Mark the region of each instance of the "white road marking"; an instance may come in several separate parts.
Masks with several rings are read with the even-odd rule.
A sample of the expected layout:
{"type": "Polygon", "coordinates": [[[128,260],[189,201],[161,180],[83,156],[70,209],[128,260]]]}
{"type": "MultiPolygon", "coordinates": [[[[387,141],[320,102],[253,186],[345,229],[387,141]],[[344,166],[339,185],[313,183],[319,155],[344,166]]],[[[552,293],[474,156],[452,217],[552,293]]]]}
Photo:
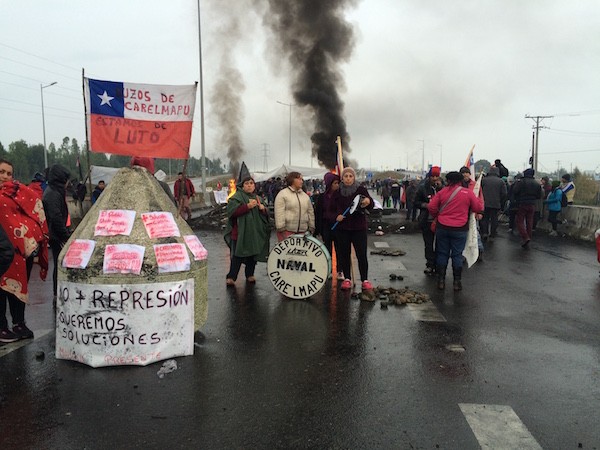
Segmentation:
{"type": "Polygon", "coordinates": [[[542,450],[542,448],[528,430],[511,407],[506,405],[493,405],[461,403],[459,406],[477,439],[482,449],[509,449],[532,450],[542,450]]]}
{"type": "Polygon", "coordinates": [[[0,347],[0,358],[7,355],[13,351],[31,343],[36,340],[46,335],[52,331],[51,329],[46,329],[42,330],[34,330],[34,340],[29,339],[21,340],[13,343],[5,344],[0,347]]]}
{"type": "Polygon", "coordinates": [[[407,305],[415,320],[421,321],[434,322],[446,322],[445,318],[431,301],[428,301],[420,304],[408,303],[407,305]]]}
{"type": "Polygon", "coordinates": [[[373,243],[376,248],[388,248],[390,247],[388,243],[383,241],[377,241],[373,243]]]}

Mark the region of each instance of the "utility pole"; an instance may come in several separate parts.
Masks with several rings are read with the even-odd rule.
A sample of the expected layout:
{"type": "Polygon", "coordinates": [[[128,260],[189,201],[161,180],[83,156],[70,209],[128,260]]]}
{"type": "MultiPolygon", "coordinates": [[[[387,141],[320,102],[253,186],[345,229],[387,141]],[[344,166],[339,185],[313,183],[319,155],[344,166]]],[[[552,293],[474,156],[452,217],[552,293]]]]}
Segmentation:
{"type": "Polygon", "coordinates": [[[535,125],[533,126],[534,130],[535,140],[535,144],[532,149],[531,166],[537,174],[538,159],[539,155],[538,147],[539,133],[540,128],[547,128],[541,125],[542,120],[548,118],[553,118],[553,116],[534,116],[526,115],[525,118],[529,118],[535,120],[535,125]]]}
{"type": "Polygon", "coordinates": [[[263,147],[262,151],[263,155],[263,170],[264,172],[268,172],[268,164],[269,150],[268,145],[267,143],[263,143],[263,147]]]}

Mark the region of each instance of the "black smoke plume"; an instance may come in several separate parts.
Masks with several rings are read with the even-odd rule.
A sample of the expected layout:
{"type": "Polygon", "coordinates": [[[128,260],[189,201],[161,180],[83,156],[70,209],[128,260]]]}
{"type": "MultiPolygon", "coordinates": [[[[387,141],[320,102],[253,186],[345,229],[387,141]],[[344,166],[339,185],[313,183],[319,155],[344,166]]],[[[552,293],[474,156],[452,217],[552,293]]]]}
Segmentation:
{"type": "Polygon", "coordinates": [[[340,64],[348,60],[351,55],[355,42],[352,26],[345,20],[344,15],[348,8],[356,4],[356,0],[266,0],[269,6],[264,15],[264,20],[274,34],[275,45],[279,46],[280,54],[287,59],[293,74],[292,89],[296,107],[308,106],[312,111],[315,129],[311,137],[313,154],[326,168],[334,168],[336,163],[336,137],[341,135],[344,152],[349,152],[349,135],[345,125],[344,104],[340,97],[340,90],[346,89],[340,64]]]}
{"type": "Polygon", "coordinates": [[[230,161],[232,178],[236,178],[239,171],[241,158],[244,152],[242,137],[242,127],[245,118],[242,99],[242,95],[245,90],[245,85],[242,74],[235,66],[232,56],[236,45],[242,34],[239,18],[232,14],[227,2],[213,2],[213,7],[221,10],[222,24],[218,32],[221,57],[218,72],[218,78],[211,90],[211,94],[209,99],[212,113],[216,119],[219,132],[219,144],[225,147],[230,161]]]}

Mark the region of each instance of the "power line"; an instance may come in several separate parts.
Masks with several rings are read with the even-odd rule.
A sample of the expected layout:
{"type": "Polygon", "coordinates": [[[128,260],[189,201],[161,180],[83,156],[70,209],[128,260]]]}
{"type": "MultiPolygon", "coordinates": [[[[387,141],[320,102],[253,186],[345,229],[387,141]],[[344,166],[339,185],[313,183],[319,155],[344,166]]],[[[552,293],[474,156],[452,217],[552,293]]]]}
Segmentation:
{"type": "Polygon", "coordinates": [[[75,68],[59,63],[47,58],[37,55],[34,54],[0,42],[0,45],[11,49],[16,51],[45,61],[79,72],[80,70],[79,68],[75,68]]]}
{"type": "MultiPolygon", "coordinates": [[[[39,104],[37,104],[13,100],[0,97],[0,100],[26,105],[28,106],[32,106],[39,107],[39,104]]],[[[68,112],[78,114],[80,113],[76,111],[59,108],[46,106],[45,108],[47,109],[51,109],[59,111],[68,112]]]]}
{"type": "Polygon", "coordinates": [[[26,67],[37,69],[49,73],[56,75],[73,80],[78,80],[77,78],[68,76],[61,73],[52,71],[45,68],[25,63],[15,60],[1,56],[0,55],[0,59],[2,59],[25,66],[26,67]]]}

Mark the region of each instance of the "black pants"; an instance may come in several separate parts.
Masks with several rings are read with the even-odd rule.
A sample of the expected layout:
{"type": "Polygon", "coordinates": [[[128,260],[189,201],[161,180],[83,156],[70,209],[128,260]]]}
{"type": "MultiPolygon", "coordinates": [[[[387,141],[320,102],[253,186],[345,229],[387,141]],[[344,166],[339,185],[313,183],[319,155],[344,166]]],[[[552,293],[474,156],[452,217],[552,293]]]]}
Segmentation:
{"type": "Polygon", "coordinates": [[[481,235],[484,236],[491,235],[492,237],[496,236],[497,232],[498,224],[498,217],[499,209],[495,208],[490,208],[486,207],[484,210],[484,214],[480,224],[481,235]]]}
{"type": "Polygon", "coordinates": [[[548,223],[549,221],[552,225],[552,227],[553,231],[557,231],[558,218],[557,217],[560,212],[561,211],[553,211],[549,210],[548,215],[548,223]]]}
{"type": "Polygon", "coordinates": [[[57,284],[58,262],[58,257],[63,246],[59,241],[50,240],[49,242],[50,248],[52,252],[54,265],[53,268],[53,294],[55,298],[57,295],[57,284]]]}
{"type": "Polygon", "coordinates": [[[336,247],[337,252],[337,246],[336,241],[337,231],[335,230],[332,231],[331,228],[333,225],[333,223],[328,223],[324,222],[322,227],[321,234],[322,239],[325,246],[331,255],[333,255],[332,251],[335,243],[336,247]]]}
{"type": "Polygon", "coordinates": [[[368,280],[367,237],[366,230],[351,231],[345,230],[337,230],[336,252],[339,248],[337,255],[338,271],[343,272],[346,279],[352,278],[351,269],[351,247],[354,246],[355,252],[358,262],[361,281],[368,280]]]}
{"type": "Polygon", "coordinates": [[[424,244],[425,250],[426,266],[433,268],[436,266],[436,256],[435,252],[434,247],[435,234],[430,229],[431,222],[426,222],[426,224],[421,226],[424,244]]]}
{"type": "Polygon", "coordinates": [[[13,324],[23,323],[24,319],[25,303],[21,301],[14,295],[3,290],[0,290],[0,329],[8,329],[8,322],[6,318],[6,306],[8,302],[13,324]]]}
{"type": "Polygon", "coordinates": [[[230,250],[230,268],[226,278],[230,278],[236,280],[242,264],[246,265],[245,266],[245,274],[246,278],[254,275],[256,264],[257,262],[254,256],[242,257],[235,256],[235,252],[237,241],[232,240],[230,250]]]}

